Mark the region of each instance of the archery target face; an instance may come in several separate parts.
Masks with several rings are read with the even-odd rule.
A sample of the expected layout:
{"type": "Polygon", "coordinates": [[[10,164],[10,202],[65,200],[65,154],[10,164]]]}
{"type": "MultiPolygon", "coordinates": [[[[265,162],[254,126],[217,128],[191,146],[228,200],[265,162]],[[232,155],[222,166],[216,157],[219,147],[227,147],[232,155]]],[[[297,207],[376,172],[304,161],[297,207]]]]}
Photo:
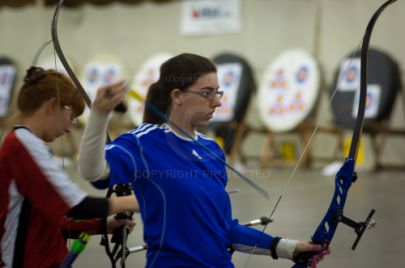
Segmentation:
{"type": "Polygon", "coordinates": [[[6,64],[7,65],[0,65],[0,117],[3,117],[7,115],[8,111],[9,104],[11,97],[12,90],[13,90],[16,73],[16,70],[14,66],[6,64]]]}
{"type": "MultiPolygon", "coordinates": [[[[96,98],[97,91],[100,87],[115,83],[124,80],[125,75],[126,77],[125,69],[121,61],[115,57],[110,55],[99,55],[92,60],[87,63],[84,68],[82,74],[82,84],[92,102],[96,98]]],[[[82,116],[79,118],[82,123],[86,123],[89,115],[89,110],[90,109],[86,108],[82,116]]]]}
{"type": "MultiPolygon", "coordinates": [[[[366,104],[365,109],[364,118],[374,118],[377,116],[381,93],[381,86],[377,84],[370,84],[366,86],[368,87],[367,88],[366,104]]],[[[358,112],[359,103],[360,95],[360,90],[356,90],[355,96],[353,104],[352,114],[353,118],[357,118],[358,112]]]]}
{"type": "Polygon", "coordinates": [[[310,54],[302,50],[297,49],[285,52],[275,59],[267,68],[260,83],[258,95],[259,114],[265,126],[270,130],[277,132],[282,132],[291,130],[298,126],[308,116],[316,102],[318,96],[320,84],[320,73],[317,64],[310,54]]]}
{"type": "MultiPolygon", "coordinates": [[[[374,123],[389,119],[396,100],[396,96],[401,87],[401,73],[400,68],[395,59],[385,52],[371,47],[368,52],[367,89],[366,104],[364,118],[364,123],[365,131],[368,131],[367,126],[374,123]]],[[[346,128],[351,129],[355,126],[358,110],[360,90],[361,70],[361,51],[350,52],[350,56],[344,58],[339,64],[330,93],[334,96],[331,104],[332,112],[336,123],[346,128]]]]}
{"type": "MultiPolygon", "coordinates": [[[[172,57],[172,55],[167,53],[159,53],[154,55],[148,59],[146,61],[135,75],[131,86],[131,90],[137,91],[142,97],[146,98],[147,93],[150,85],[159,80],[160,72],[160,67],[164,62],[172,57]]],[[[142,124],[144,111],[144,103],[137,100],[138,99],[130,98],[128,101],[128,110],[131,121],[134,125],[138,125],[142,124]]]]}
{"type": "Polygon", "coordinates": [[[236,101],[237,96],[240,85],[241,76],[242,72],[242,65],[238,63],[230,63],[226,64],[217,64],[217,70],[219,86],[219,90],[224,92],[223,98],[221,100],[221,106],[217,108],[211,121],[212,122],[227,121],[231,121],[234,117],[236,101]]]}
{"type": "Polygon", "coordinates": [[[352,91],[357,90],[360,86],[360,73],[361,67],[360,69],[361,63],[360,58],[356,58],[352,59],[346,59],[342,62],[338,78],[338,81],[341,81],[338,90],[341,91],[352,91]]]}

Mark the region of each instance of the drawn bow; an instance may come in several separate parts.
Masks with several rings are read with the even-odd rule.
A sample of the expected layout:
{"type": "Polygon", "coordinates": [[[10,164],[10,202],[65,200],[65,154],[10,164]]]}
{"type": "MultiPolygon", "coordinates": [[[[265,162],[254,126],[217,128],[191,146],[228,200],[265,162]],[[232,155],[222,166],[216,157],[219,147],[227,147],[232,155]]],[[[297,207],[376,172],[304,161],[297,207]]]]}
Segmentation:
{"type": "MultiPolygon", "coordinates": [[[[354,251],[366,228],[374,225],[372,217],[375,212],[373,208],[363,222],[356,222],[344,216],[343,212],[348,192],[353,182],[357,181],[357,175],[355,171],[355,162],[362,130],[365,111],[367,92],[367,66],[369,45],[373,28],[378,18],[385,8],[397,0],[388,0],[374,13],[367,26],[363,39],[361,51],[361,69],[360,94],[358,112],[352,138],[349,154],[336,176],[335,181],[335,190],[329,207],[324,217],[315,231],[311,239],[314,243],[322,245],[329,245],[333,238],[339,222],[345,224],[354,229],[357,236],[352,246],[354,251]]],[[[308,267],[311,262],[316,265],[316,256],[314,252],[300,253],[294,260],[296,263],[292,268],[301,268],[308,267]]]]}
{"type": "MultiPolygon", "coordinates": [[[[107,232],[107,219],[104,219],[104,234],[101,242],[105,247],[106,253],[110,259],[113,268],[116,267],[115,263],[121,258],[121,267],[125,267],[125,260],[128,254],[128,250],[126,245],[128,230],[126,226],[116,229],[112,237],[111,242],[115,244],[113,250],[111,251],[109,244],[107,232]]],[[[63,4],[64,0],[59,0],[53,15],[51,32],[54,48],[62,64],[79,92],[83,98],[87,106],[91,109],[91,102],[90,98],[79,81],[66,59],[62,51],[59,41],[57,31],[57,25],[59,14],[63,4]]],[[[129,184],[121,185],[115,185],[113,188],[109,188],[106,196],[110,197],[114,192],[117,196],[132,195],[132,186],[129,184]]],[[[116,219],[132,219],[132,213],[120,213],[116,215],[116,219]]],[[[120,112],[126,112],[126,107],[121,103],[113,110],[120,112]]],[[[107,142],[111,143],[111,141],[107,132],[107,142]]]]}

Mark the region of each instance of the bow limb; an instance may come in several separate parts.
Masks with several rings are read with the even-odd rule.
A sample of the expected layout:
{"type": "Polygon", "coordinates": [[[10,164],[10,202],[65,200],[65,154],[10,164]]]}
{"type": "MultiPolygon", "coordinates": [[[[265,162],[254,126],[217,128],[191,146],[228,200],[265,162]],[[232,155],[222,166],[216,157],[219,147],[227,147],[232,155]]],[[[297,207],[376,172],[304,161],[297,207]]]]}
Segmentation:
{"type": "Polygon", "coordinates": [[[358,114],[356,120],[355,127],[353,133],[351,145],[348,158],[356,159],[360,137],[362,132],[363,122],[365,112],[365,108],[367,93],[367,69],[368,55],[369,45],[373,29],[376,22],[381,13],[385,10],[386,7],[398,0],[388,0],[374,13],[367,26],[366,31],[364,35],[362,46],[361,55],[361,71],[360,92],[359,105],[358,110],[358,114]]]}
{"type": "MultiPolygon", "coordinates": [[[[360,92],[358,112],[352,138],[349,154],[336,176],[335,183],[335,191],[331,202],[326,214],[317,228],[312,237],[314,243],[327,246],[332,240],[339,222],[345,224],[354,229],[357,237],[352,247],[354,251],[365,230],[372,222],[371,218],[375,211],[372,209],[364,222],[356,222],[344,216],[343,212],[348,192],[353,182],[357,179],[357,175],[355,171],[355,163],[360,139],[362,131],[366,103],[367,91],[367,71],[368,53],[369,45],[373,28],[378,18],[385,8],[397,0],[388,0],[374,13],[368,24],[364,35],[361,52],[361,69],[360,92]]],[[[312,258],[313,265],[315,265],[317,253],[313,252],[300,253],[293,259],[296,263],[292,268],[301,268],[308,267],[312,258]]]]}
{"type": "Polygon", "coordinates": [[[91,102],[90,98],[79,81],[77,77],[70,66],[63,53],[59,42],[57,30],[57,26],[59,14],[63,4],[64,0],[60,0],[57,5],[53,16],[51,32],[54,48],[62,64],[65,68],[70,77],[78,90],[82,96],[86,104],[90,109],[91,107],[91,102]]]}
{"type": "MultiPolygon", "coordinates": [[[[56,53],[71,79],[84,100],[89,109],[91,106],[92,102],[70,66],[63,53],[59,42],[57,30],[57,25],[60,11],[62,7],[64,0],[59,0],[54,12],[51,30],[52,40],[56,53]]],[[[106,229],[103,235],[102,244],[104,244],[106,252],[110,259],[113,267],[115,267],[115,262],[121,258],[121,267],[125,267],[125,260],[128,254],[126,245],[127,241],[128,228],[123,227],[117,229],[114,233],[112,242],[115,243],[114,249],[112,253],[109,245],[108,236],[106,229]]],[[[117,196],[132,195],[132,187],[129,185],[117,185],[116,187],[110,188],[107,194],[107,198],[114,192],[117,196]]],[[[124,213],[119,213],[115,218],[132,218],[132,214],[124,213]]],[[[126,107],[121,104],[116,107],[116,111],[124,112],[126,107]]],[[[107,227],[107,220],[105,217],[104,222],[105,227],[107,227]]],[[[110,139],[107,132],[107,142],[110,143],[110,139]]]]}

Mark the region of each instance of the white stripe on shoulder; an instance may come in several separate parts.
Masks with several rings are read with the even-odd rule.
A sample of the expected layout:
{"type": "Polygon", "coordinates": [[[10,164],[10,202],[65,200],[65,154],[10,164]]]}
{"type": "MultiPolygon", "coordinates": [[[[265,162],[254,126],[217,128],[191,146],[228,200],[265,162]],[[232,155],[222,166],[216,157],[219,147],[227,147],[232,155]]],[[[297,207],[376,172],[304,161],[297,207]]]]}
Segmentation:
{"type": "Polygon", "coordinates": [[[105,146],[105,150],[109,150],[113,149],[116,145],[112,144],[108,144],[106,145],[105,146]]]}
{"type": "Polygon", "coordinates": [[[198,132],[197,135],[202,138],[206,140],[214,141],[215,140],[205,135],[203,135],[203,134],[198,132]]]}
{"type": "Polygon", "coordinates": [[[27,129],[22,128],[14,131],[16,136],[31,156],[32,158],[41,170],[48,181],[53,185],[55,189],[70,207],[73,207],[82,201],[86,197],[87,193],[82,190],[77,184],[73,182],[61,167],[59,163],[51,153],[49,148],[44,141],[38,138],[27,129]]]}
{"type": "Polygon", "coordinates": [[[135,134],[137,138],[139,138],[146,134],[147,134],[152,131],[158,128],[160,126],[158,125],[152,125],[154,126],[147,129],[142,132],[141,132],[135,134]]]}
{"type": "Polygon", "coordinates": [[[193,142],[193,139],[197,139],[198,137],[196,132],[195,132],[196,134],[194,135],[193,135],[192,139],[188,137],[184,136],[183,136],[179,134],[175,131],[174,131],[170,125],[165,124],[166,128],[165,133],[169,133],[169,132],[176,136],[177,137],[181,139],[186,141],[193,142]]]}
{"type": "Polygon", "coordinates": [[[135,134],[142,132],[154,126],[153,124],[152,124],[147,123],[143,124],[130,131],[130,133],[135,134]]]}
{"type": "Polygon", "coordinates": [[[171,132],[171,130],[166,124],[162,124],[160,128],[166,133],[171,132]]]}

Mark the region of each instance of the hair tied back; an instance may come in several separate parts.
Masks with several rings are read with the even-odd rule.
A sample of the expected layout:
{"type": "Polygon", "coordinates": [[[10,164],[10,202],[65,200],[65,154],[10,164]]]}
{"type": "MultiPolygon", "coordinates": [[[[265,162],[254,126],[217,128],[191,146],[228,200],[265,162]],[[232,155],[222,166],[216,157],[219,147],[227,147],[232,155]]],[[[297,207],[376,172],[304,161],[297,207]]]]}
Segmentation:
{"type": "Polygon", "coordinates": [[[24,79],[25,84],[30,85],[34,84],[44,77],[45,77],[45,71],[43,68],[39,67],[32,66],[27,70],[25,78],[24,79]]]}

